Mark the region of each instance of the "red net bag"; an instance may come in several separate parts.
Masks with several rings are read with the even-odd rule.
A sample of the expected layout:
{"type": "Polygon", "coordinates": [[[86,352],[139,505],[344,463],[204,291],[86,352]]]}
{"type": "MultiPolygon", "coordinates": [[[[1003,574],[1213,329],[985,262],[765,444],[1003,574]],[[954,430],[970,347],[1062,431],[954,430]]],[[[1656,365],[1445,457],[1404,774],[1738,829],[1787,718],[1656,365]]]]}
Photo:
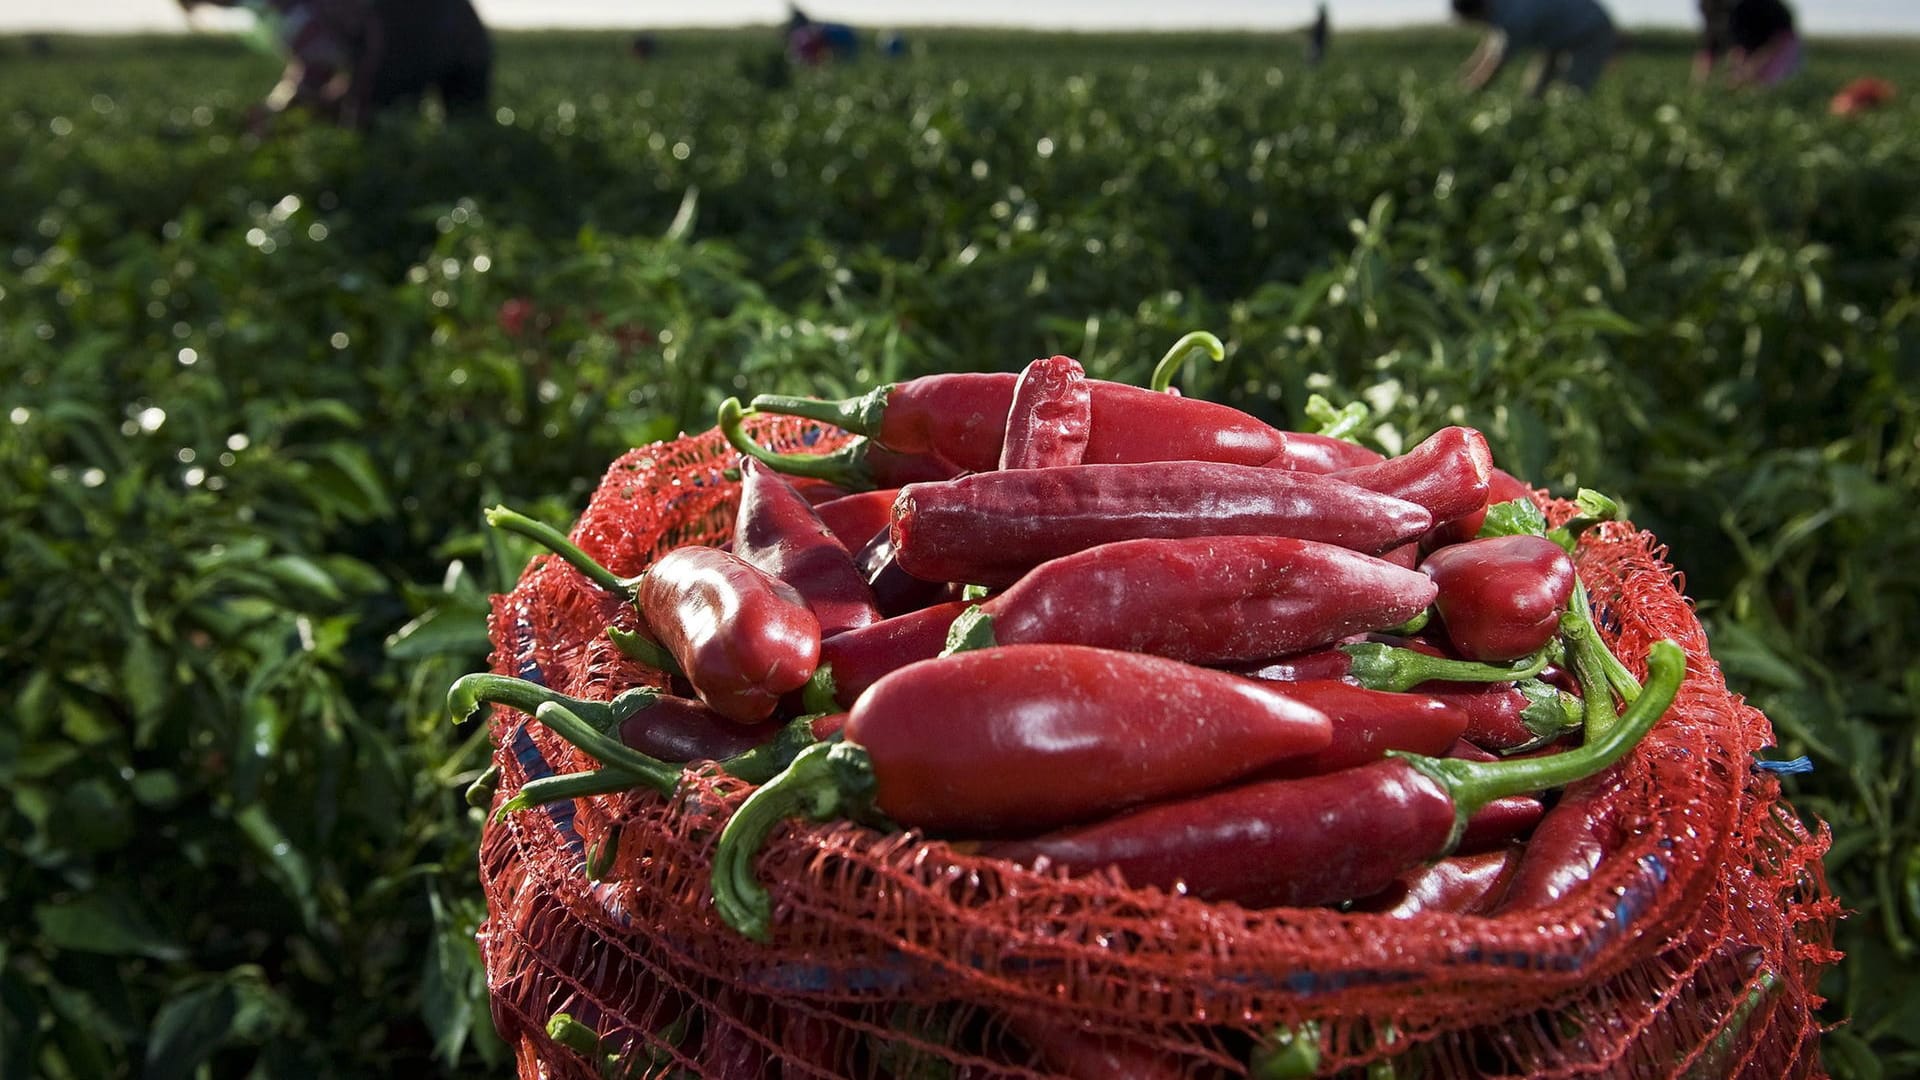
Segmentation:
{"type": "MultiPolygon", "coordinates": [[[[851,823],[782,826],[757,861],[776,905],[771,943],[750,943],[717,919],[708,892],[708,860],[722,824],[751,788],[712,769],[691,774],[670,799],[642,791],[558,803],[493,819],[482,836],[481,875],[490,910],[480,936],[498,1030],[516,1048],[522,1076],[883,1077],[1200,1077],[1249,1075],[1250,1063],[1291,1040],[1295,1072],[1268,1063],[1264,1075],[1325,1075],[1390,1061],[1402,1076],[1782,1076],[1818,1074],[1817,977],[1835,960],[1830,931],[1839,911],[1820,870],[1828,836],[1805,829],[1752,755],[1772,741],[1769,721],[1728,691],[1678,579],[1652,536],[1614,523],[1589,534],[1576,558],[1609,643],[1625,659],[1668,637],[1685,647],[1691,672],[1672,710],[1608,780],[1601,799],[1621,839],[1588,881],[1551,907],[1491,917],[1427,914],[1404,919],[1323,909],[1251,910],[1123,884],[1112,876],[1034,872],[907,833],[889,836],[851,823]],[[583,1053],[548,1038],[548,1018],[563,1011],[599,1035],[599,1053],[583,1053]],[[585,851],[620,825],[613,869],[597,884],[585,875],[585,851]]],[[[732,454],[716,432],[634,450],[612,464],[572,538],[618,574],[634,574],[671,547],[726,537],[738,490],[721,476],[732,454]]],[[[556,559],[541,557],[492,609],[493,669],[598,701],[660,677],[614,650],[605,627],[634,628],[635,612],[556,559]]],[[[520,712],[494,711],[501,800],[530,779],[593,765],[520,712]]],[[[779,450],[826,449],[844,437],[798,420],[755,418],[755,436],[779,450]]]]}

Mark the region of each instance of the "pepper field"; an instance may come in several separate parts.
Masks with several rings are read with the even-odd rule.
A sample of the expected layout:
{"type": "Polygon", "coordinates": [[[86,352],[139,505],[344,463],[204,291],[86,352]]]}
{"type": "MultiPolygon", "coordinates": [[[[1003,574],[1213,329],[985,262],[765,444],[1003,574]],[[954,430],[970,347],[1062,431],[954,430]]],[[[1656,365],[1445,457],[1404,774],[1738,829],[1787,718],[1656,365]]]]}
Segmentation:
{"type": "Polygon", "coordinates": [[[1776,721],[1783,755],[1814,759],[1788,794],[1835,831],[1828,872],[1851,911],[1831,981],[1826,1065],[1844,1078],[1920,1072],[1920,662],[1920,514],[1920,182],[1920,44],[1815,41],[1806,74],[1769,97],[1691,89],[1685,38],[1639,37],[1592,100],[1525,101],[1511,73],[1492,95],[1467,97],[1447,80],[1472,43],[1456,31],[1337,36],[1326,68],[1304,69],[1297,37],[919,34],[911,58],[792,73],[770,62],[770,32],[664,34],[653,60],[632,60],[620,34],[504,37],[493,115],[468,124],[396,120],[365,137],[292,123],[264,141],[244,134],[246,109],[275,79],[275,62],[226,39],[0,41],[0,701],[0,1077],[501,1075],[475,953],[477,816],[460,797],[487,753],[481,729],[446,721],[444,687],[485,660],[485,595],[509,588],[531,549],[482,530],[479,509],[502,499],[558,522],[572,520],[608,461],[632,445],[709,425],[719,399],[746,390],[841,394],[917,372],[1017,368],[1036,355],[1072,353],[1096,376],[1136,381],[1180,333],[1210,328],[1229,344],[1227,363],[1187,372],[1183,387],[1296,427],[1308,394],[1368,402],[1370,442],[1391,451],[1451,422],[1481,427],[1505,468],[1565,493],[1577,482],[1615,494],[1672,548],[1732,682],[1776,721]],[[1861,74],[1891,78],[1903,96],[1866,116],[1829,117],[1827,98],[1861,74]]]}

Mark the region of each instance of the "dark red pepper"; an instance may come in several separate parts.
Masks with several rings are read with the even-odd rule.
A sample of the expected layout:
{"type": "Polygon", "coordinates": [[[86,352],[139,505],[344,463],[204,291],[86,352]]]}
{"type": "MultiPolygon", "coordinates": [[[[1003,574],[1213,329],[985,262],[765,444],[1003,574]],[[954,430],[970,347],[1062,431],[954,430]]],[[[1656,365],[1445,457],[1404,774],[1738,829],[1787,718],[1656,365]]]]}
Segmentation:
{"type": "Polygon", "coordinates": [[[1134,887],[1185,888],[1192,896],[1253,906],[1316,905],[1375,895],[1412,867],[1447,854],[1472,813],[1496,799],[1573,782],[1612,765],[1633,747],[1671,703],[1685,673],[1685,654],[1677,644],[1663,640],[1652,647],[1643,693],[1607,734],[1576,750],[1541,758],[1485,763],[1405,755],[1338,773],[1299,779],[1260,781],[1128,812],[1099,823],[986,848],[987,853],[1029,864],[1039,858],[1087,872],[1113,866],[1134,887]]]}
{"type": "Polygon", "coordinates": [[[1463,708],[1469,717],[1465,737],[1481,748],[1508,753],[1528,751],[1578,729],[1583,711],[1579,699],[1537,678],[1515,683],[1500,683],[1481,686],[1437,683],[1421,687],[1422,691],[1463,708]]]}
{"type": "MultiPolygon", "coordinates": [[[[1303,679],[1342,679],[1369,689],[1395,691],[1418,689],[1430,695],[1443,697],[1478,684],[1509,683],[1534,677],[1546,666],[1546,651],[1506,664],[1492,664],[1449,658],[1417,639],[1400,639],[1387,635],[1368,635],[1365,639],[1350,640],[1334,646],[1297,653],[1266,662],[1232,666],[1233,671],[1255,678],[1286,683],[1303,679]]],[[[1555,699],[1554,709],[1566,708],[1565,702],[1555,699]]]]}
{"type": "Polygon", "coordinates": [[[814,510],[822,522],[848,552],[857,553],[875,534],[889,527],[893,503],[898,493],[898,488],[886,488],[852,494],[815,506],[814,510]]]}
{"type": "Polygon", "coordinates": [[[874,682],[908,664],[936,657],[946,645],[948,632],[953,622],[969,605],[959,600],[930,606],[824,639],[821,650],[821,667],[830,671],[835,699],[844,707],[849,706],[874,682]]]}
{"type": "Polygon", "coordinates": [[[1427,531],[1431,516],[1418,506],[1327,477],[1212,462],[1184,461],[1031,469],[976,474],[948,482],[904,486],[895,505],[892,540],[900,566],[918,578],[1006,586],[1040,563],[1098,545],[1129,539],[1240,535],[1282,536],[1326,542],[1370,554],[1391,549],[1427,531]]]}
{"type": "Polygon", "coordinates": [[[1618,771],[1571,786],[1534,829],[1503,898],[1491,913],[1529,910],[1553,904],[1589,880],[1607,855],[1620,847],[1626,838],[1619,822],[1619,799],[1614,797],[1619,777],[1618,771]]]}
{"type": "Polygon", "coordinates": [[[1082,366],[1070,357],[1059,355],[1030,362],[1017,381],[1005,427],[1004,443],[997,463],[1000,470],[1079,465],[1084,460],[1090,436],[1092,416],[1092,395],[1082,366]]]}
{"type": "Polygon", "coordinates": [[[1418,694],[1368,690],[1339,680],[1310,680],[1276,685],[1276,690],[1327,715],[1332,724],[1332,743],[1325,749],[1281,762],[1261,774],[1265,778],[1300,777],[1336,772],[1377,761],[1391,750],[1427,755],[1442,755],[1457,741],[1467,722],[1463,711],[1438,699],[1418,694]]]}
{"type": "Polygon", "coordinates": [[[748,752],[777,737],[783,725],[773,722],[744,725],[728,719],[700,701],[661,694],[649,705],[620,721],[619,737],[626,746],[667,762],[722,761],[748,752]]]}
{"type": "Polygon", "coordinates": [[[732,539],[731,553],[793,587],[817,618],[823,637],[881,620],[873,594],[851,556],[786,478],[748,459],[741,464],[741,498],[732,539]]]}
{"type": "Polygon", "coordinates": [[[1435,591],[1423,575],[1335,545],[1279,537],[1246,535],[1129,540],[1105,544],[1045,562],[983,604],[968,631],[981,633],[978,644],[1078,644],[1153,654],[1198,664],[1217,664],[1291,653],[1366,631],[1397,626],[1427,607],[1435,591]]]}
{"type": "Polygon", "coordinates": [[[1068,1080],[1183,1080],[1190,1074],[1178,1058],[1154,1047],[1136,1041],[1091,1032],[1057,1020],[1026,1015],[1007,1017],[1007,1028],[1034,1050],[1048,1071],[1068,1080]]]}
{"type": "Polygon", "coordinates": [[[882,616],[891,619],[949,599],[948,583],[944,580],[930,580],[910,574],[901,566],[895,550],[891,527],[884,527],[854,554],[854,562],[867,583],[882,616]]]}
{"type": "Polygon", "coordinates": [[[1287,431],[1285,452],[1266,463],[1266,467],[1325,474],[1375,464],[1385,460],[1384,455],[1352,441],[1315,433],[1287,431]]]}
{"type": "Polygon", "coordinates": [[[1441,429],[1402,455],[1367,465],[1339,470],[1330,475],[1347,482],[1418,504],[1428,509],[1437,525],[1477,512],[1485,513],[1493,460],[1483,435],[1474,429],[1456,426],[1441,429]]]}
{"type": "Polygon", "coordinates": [[[684,547],[666,553],[640,579],[635,598],[645,623],[676,661],[699,697],[721,714],[742,724],[763,720],[772,714],[782,695],[805,684],[818,663],[821,624],[792,587],[733,555],[708,547],[684,547]]]}
{"type": "MultiPolygon", "coordinates": [[[[1012,373],[958,373],[927,376],[883,386],[861,397],[838,401],[770,395],[755,396],[755,410],[806,417],[838,425],[899,453],[935,455],[971,472],[993,470],[998,463],[1018,378],[1012,373]]],[[[1091,463],[1200,460],[1259,466],[1284,454],[1290,436],[1237,409],[1194,398],[1186,398],[1104,380],[1089,380],[1092,428],[1084,461],[1091,463]]]]}
{"type": "Polygon", "coordinates": [[[1576,581],[1574,566],[1563,548],[1544,537],[1523,534],[1478,539],[1434,550],[1419,567],[1440,589],[1434,604],[1451,645],[1464,658],[1489,662],[1508,661],[1537,652],[1555,637],[1576,581]]]}
{"type": "Polygon", "coordinates": [[[1497,902],[1504,892],[1518,859],[1518,846],[1510,845],[1476,854],[1450,856],[1402,874],[1389,889],[1359,905],[1356,910],[1407,918],[1422,914],[1481,914],[1497,902]]]}
{"type": "Polygon", "coordinates": [[[1140,802],[1204,790],[1295,755],[1315,752],[1331,742],[1330,722],[1324,715],[1251,680],[1151,656],[1074,646],[1015,646],[964,652],[910,665],[876,682],[855,702],[841,742],[803,750],[786,772],[758,789],[727,823],[714,857],[715,904],[723,918],[752,937],[764,936],[771,907],[751,872],[752,855],[777,822],[801,810],[816,819],[869,804],[900,825],[976,837],[1029,832],[1089,819],[1140,802]]]}
{"type": "Polygon", "coordinates": [[[1546,806],[1534,795],[1513,795],[1494,800],[1472,813],[1455,848],[1455,854],[1472,854],[1490,851],[1527,835],[1543,818],[1546,806]]]}
{"type": "Polygon", "coordinates": [[[1530,485],[1496,466],[1490,472],[1486,505],[1462,517],[1438,526],[1422,542],[1430,548],[1465,542],[1476,538],[1485,520],[1488,508],[1506,502],[1517,500],[1534,501],[1533,489],[1530,485]]]}

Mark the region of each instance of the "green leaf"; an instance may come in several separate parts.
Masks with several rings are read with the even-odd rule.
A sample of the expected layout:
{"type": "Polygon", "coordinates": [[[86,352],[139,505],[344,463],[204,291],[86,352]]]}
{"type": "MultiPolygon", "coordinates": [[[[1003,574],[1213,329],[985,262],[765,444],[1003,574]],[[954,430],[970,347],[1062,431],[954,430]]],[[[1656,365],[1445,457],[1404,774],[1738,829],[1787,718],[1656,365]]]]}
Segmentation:
{"type": "Polygon", "coordinates": [[[149,1035],[142,1080],[189,1080],[226,1041],[232,1032],[238,1005],[233,987],[223,980],[208,983],[172,998],[158,1011],[149,1035]]]}
{"type": "Polygon", "coordinates": [[[169,659],[146,633],[136,633],[122,661],[122,676],[127,704],[136,718],[135,745],[143,748],[150,745],[155,731],[164,719],[172,688],[172,671],[169,659]]]}
{"type": "Polygon", "coordinates": [[[1489,508],[1483,523],[1477,535],[1482,538],[1518,535],[1547,535],[1547,521],[1543,512],[1531,499],[1516,499],[1511,501],[1497,504],[1489,508]]]}
{"type": "Polygon", "coordinates": [[[478,608],[447,605],[433,608],[414,619],[386,639],[385,648],[389,659],[411,662],[437,656],[484,657],[490,648],[485,611],[478,608]]]}
{"type": "Polygon", "coordinates": [[[318,923],[318,911],[311,872],[306,858],[273,820],[263,805],[256,803],[237,813],[233,818],[259,853],[266,857],[265,869],[286,897],[295,903],[306,926],[310,929],[318,923]]]}
{"type": "Polygon", "coordinates": [[[61,902],[38,905],[34,912],[35,920],[46,943],[56,949],[111,955],[135,955],[163,961],[178,961],[187,955],[182,946],[151,925],[141,908],[117,893],[91,892],[61,902]]]}

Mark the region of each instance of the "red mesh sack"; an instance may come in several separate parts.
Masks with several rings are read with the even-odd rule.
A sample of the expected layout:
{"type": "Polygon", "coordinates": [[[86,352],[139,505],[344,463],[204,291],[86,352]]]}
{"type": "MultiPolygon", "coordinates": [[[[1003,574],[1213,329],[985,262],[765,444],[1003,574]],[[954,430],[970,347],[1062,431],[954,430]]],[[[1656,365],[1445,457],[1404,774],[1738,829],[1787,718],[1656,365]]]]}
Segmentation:
{"type": "MultiPolygon", "coordinates": [[[[1070,878],[959,852],[912,832],[888,835],[850,823],[781,826],[756,863],[776,905],[770,944],[747,942],[714,915],[708,888],[709,857],[721,826],[751,788],[713,770],[694,770],[670,799],[648,791],[584,798],[502,816],[485,827],[479,864],[490,912],[480,936],[497,1028],[516,1050],[522,1076],[1079,1078],[1248,1076],[1250,1059],[1286,1038],[1313,1049],[1295,1074],[1331,1075],[1390,1059],[1404,1076],[1789,1076],[1818,1074],[1817,988],[1839,911],[1821,872],[1828,835],[1805,828],[1752,755],[1772,742],[1770,722],[1727,689],[1676,574],[1651,535],[1614,523],[1587,535],[1576,558],[1609,642],[1623,658],[1642,657],[1653,640],[1672,637],[1687,650],[1690,673],[1673,708],[1610,778],[1602,796],[1624,839],[1586,883],[1551,907],[1491,917],[1429,914],[1404,919],[1315,908],[1255,910],[1125,885],[1110,874],[1070,878]],[[563,1011],[600,1035],[600,1053],[582,1054],[547,1037],[548,1018],[563,1011]],[[585,875],[585,851],[620,825],[613,869],[596,884],[585,875]]],[[[712,432],[632,451],[613,464],[571,537],[619,575],[635,574],[672,546],[725,538],[737,496],[726,442],[712,432]]],[[[661,678],[613,649],[605,627],[634,628],[635,612],[555,558],[540,557],[492,610],[493,670],[597,700],[661,678]]],[[[530,779],[593,765],[526,715],[500,707],[492,716],[504,800],[530,779]]],[[[781,450],[827,449],[845,437],[803,421],[758,417],[749,423],[758,439],[781,450]]]]}

